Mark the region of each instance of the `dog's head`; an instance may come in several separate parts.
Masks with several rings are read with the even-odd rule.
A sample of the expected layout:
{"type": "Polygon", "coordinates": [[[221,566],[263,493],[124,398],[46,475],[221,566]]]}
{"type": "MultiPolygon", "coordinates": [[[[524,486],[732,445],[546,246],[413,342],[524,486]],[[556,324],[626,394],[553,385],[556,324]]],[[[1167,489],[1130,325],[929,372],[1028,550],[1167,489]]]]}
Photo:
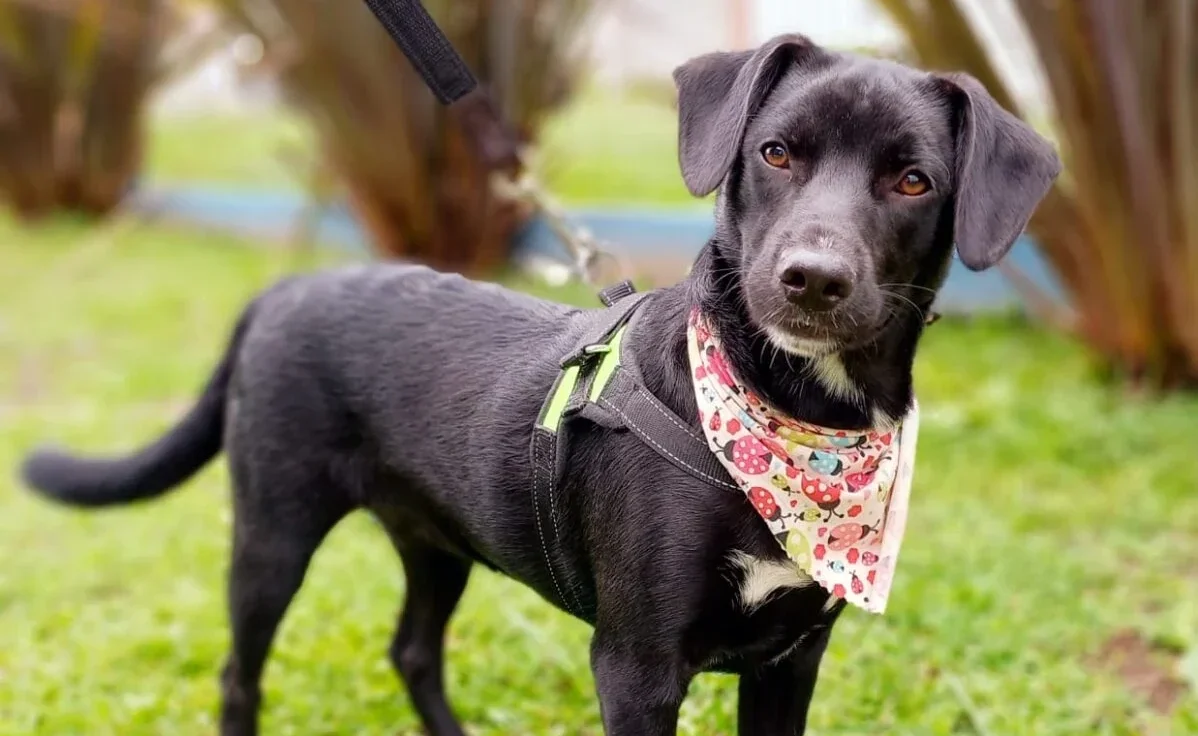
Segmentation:
{"type": "Polygon", "coordinates": [[[777,37],[755,51],[707,54],[682,65],[674,73],[679,95],[681,169],[687,186],[698,197],[721,187],[721,242],[736,246],[720,255],[734,266],[750,320],[779,348],[798,355],[818,356],[866,343],[877,336],[906,299],[926,308],[946,275],[954,242],[963,264],[976,271],[991,267],[1009,251],[1059,171],[1060,162],[1048,142],[997,104],[977,81],[966,75],[936,75],[885,61],[826,51],[799,35],[777,37]]]}

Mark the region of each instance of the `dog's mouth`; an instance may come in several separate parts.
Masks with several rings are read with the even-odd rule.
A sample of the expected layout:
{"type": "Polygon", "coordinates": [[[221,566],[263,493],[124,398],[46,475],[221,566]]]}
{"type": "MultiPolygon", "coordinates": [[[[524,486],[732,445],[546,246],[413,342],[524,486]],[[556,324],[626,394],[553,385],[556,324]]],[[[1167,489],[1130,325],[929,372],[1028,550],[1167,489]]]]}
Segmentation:
{"type": "Polygon", "coordinates": [[[841,337],[831,334],[828,330],[812,324],[804,324],[799,320],[779,320],[778,324],[765,326],[763,331],[771,344],[785,352],[803,357],[819,357],[837,352],[841,349],[844,341],[841,337]]]}
{"type": "Polygon", "coordinates": [[[865,345],[875,340],[885,329],[890,320],[884,316],[869,317],[858,312],[811,313],[796,311],[789,314],[780,315],[770,323],[763,325],[762,331],[772,345],[787,353],[801,357],[818,358],[865,345]]]}

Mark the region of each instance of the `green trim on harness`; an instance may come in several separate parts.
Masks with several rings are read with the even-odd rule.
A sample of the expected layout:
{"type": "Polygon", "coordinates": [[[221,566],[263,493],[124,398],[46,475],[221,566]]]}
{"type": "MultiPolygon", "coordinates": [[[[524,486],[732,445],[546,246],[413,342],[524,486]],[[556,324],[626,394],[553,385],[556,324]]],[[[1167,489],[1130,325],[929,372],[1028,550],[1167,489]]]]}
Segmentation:
{"type": "MultiPolygon", "coordinates": [[[[576,314],[580,332],[558,360],[556,375],[542,399],[541,409],[529,436],[530,475],[527,488],[544,563],[542,574],[530,578],[541,592],[558,606],[587,621],[593,621],[597,610],[597,593],[583,542],[575,535],[566,534],[559,519],[562,485],[568,481],[586,488],[592,481],[570,473],[579,440],[595,441],[610,432],[630,432],[671,466],[700,482],[732,492],[743,502],[744,493],[733,483],[721,461],[708,447],[706,439],[692,417],[683,419],[661,402],[643,385],[634,343],[623,348],[625,333],[635,328],[636,309],[649,301],[649,294],[630,293],[615,301],[603,312],[576,314]]],[[[650,467],[664,469],[660,463],[650,467]]]]}
{"type": "MultiPolygon", "coordinates": [[[[560,426],[571,397],[576,389],[580,378],[580,366],[576,364],[567,367],[560,372],[551,391],[551,397],[543,414],[539,419],[538,426],[552,432],[557,432],[560,426]]],[[[626,324],[621,326],[603,343],[587,346],[586,353],[593,355],[602,355],[589,388],[588,399],[591,403],[597,401],[619,365],[621,341],[626,329],[626,324]]]]}
{"type": "Polygon", "coordinates": [[[608,341],[609,350],[604,354],[593,378],[588,397],[589,402],[596,402],[619,365],[620,359],[620,349],[622,338],[628,326],[625,322],[611,337],[608,341]]]}
{"type": "Polygon", "coordinates": [[[560,372],[555,382],[551,399],[538,425],[554,433],[559,429],[568,401],[574,390],[578,380],[580,369],[578,365],[572,365],[560,372]]]}

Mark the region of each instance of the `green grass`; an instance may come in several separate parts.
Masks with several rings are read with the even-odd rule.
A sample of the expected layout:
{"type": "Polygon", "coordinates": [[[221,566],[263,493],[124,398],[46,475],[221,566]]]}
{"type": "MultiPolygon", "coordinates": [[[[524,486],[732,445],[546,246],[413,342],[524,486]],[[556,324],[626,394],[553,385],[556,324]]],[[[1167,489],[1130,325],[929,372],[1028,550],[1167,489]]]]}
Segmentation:
{"type": "Polygon", "coordinates": [[[543,131],[541,143],[544,159],[543,175],[549,188],[564,201],[576,204],[695,206],[697,201],[685,188],[679,172],[677,157],[677,116],[672,107],[647,96],[619,95],[598,90],[588,90],[550,120],[543,131]]]}
{"type": "MultiPolygon", "coordinates": [[[[1057,338],[1002,319],[943,323],[932,328],[917,369],[925,416],[910,527],[890,610],[883,618],[849,610],[836,630],[814,705],[813,734],[1185,734],[1198,732],[1198,702],[1188,694],[1167,717],[1154,715],[1117,675],[1096,665],[1093,658],[1113,632],[1130,627],[1169,652],[1198,646],[1198,464],[1195,460],[1198,402],[1184,398],[1154,404],[1126,401],[1096,384],[1079,350],[1057,338]]],[[[47,439],[92,451],[127,449],[155,436],[188,405],[222,347],[232,319],[248,296],[287,270],[315,265],[276,251],[247,248],[230,239],[148,227],[108,238],[64,224],[29,232],[0,221],[0,468],[0,717],[2,734],[211,734],[217,700],[216,675],[226,648],[223,588],[229,521],[225,469],[218,463],[174,494],[140,507],[84,515],[41,503],[16,487],[10,473],[24,450],[47,439]]],[[[307,581],[282,628],[266,677],[265,734],[417,734],[415,715],[384,657],[402,592],[401,571],[386,540],[368,519],[355,516],[338,528],[317,555],[307,581]]],[[[449,691],[458,710],[476,734],[599,734],[598,715],[586,658],[588,631],[514,583],[480,572],[473,578],[450,635],[449,691]]],[[[683,735],[733,734],[736,687],[731,677],[699,677],[683,712],[683,735]]]]}
{"type": "MultiPolygon", "coordinates": [[[[565,202],[578,205],[642,205],[695,206],[696,202],[683,185],[677,164],[676,118],[671,106],[650,100],[644,95],[623,95],[591,89],[580,95],[547,123],[541,143],[541,173],[548,187],[565,202]]],[[[260,189],[299,188],[296,168],[285,165],[278,152],[311,146],[311,132],[299,121],[284,113],[253,115],[157,119],[152,129],[147,159],[147,177],[156,182],[221,184],[260,189]]]]}
{"type": "Polygon", "coordinates": [[[273,112],[268,114],[179,116],[159,117],[153,120],[148,140],[145,177],[156,182],[233,185],[239,188],[274,190],[302,188],[302,169],[291,163],[296,153],[312,151],[313,141],[311,131],[303,121],[287,113],[273,112]]]}

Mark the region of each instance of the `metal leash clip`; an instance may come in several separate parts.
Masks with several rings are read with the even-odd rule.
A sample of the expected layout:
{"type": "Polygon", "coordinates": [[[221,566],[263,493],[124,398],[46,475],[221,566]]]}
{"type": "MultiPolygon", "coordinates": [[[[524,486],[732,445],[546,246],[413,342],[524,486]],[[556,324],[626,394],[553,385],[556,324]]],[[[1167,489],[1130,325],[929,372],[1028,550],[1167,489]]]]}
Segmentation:
{"type": "Polygon", "coordinates": [[[615,255],[603,247],[588,229],[570,221],[561,207],[540,184],[529,165],[525,162],[518,177],[512,178],[502,172],[496,171],[492,176],[492,187],[500,197],[528,204],[540,213],[556,236],[561,240],[571,259],[570,270],[582,281],[591,287],[610,281],[601,278],[602,265],[605,261],[610,263],[617,273],[626,273],[625,264],[615,255]]]}

